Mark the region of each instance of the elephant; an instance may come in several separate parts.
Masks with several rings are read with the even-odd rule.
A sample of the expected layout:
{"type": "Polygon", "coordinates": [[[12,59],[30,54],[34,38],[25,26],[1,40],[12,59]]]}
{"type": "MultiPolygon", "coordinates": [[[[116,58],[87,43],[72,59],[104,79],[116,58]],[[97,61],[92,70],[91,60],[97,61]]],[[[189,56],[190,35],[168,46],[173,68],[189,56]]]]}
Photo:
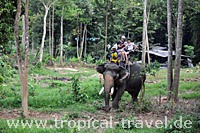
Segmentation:
{"type": "Polygon", "coordinates": [[[119,105],[118,105],[122,95],[123,95],[124,91],[128,91],[128,92],[132,97],[133,102],[137,101],[137,98],[140,91],[143,86],[146,79],[146,75],[141,73],[141,65],[136,63],[129,65],[128,70],[125,68],[121,67],[116,64],[112,63],[103,63],[105,64],[101,64],[96,67],[96,71],[102,74],[103,74],[104,82],[105,100],[105,111],[108,112],[110,111],[109,103],[110,99],[110,94],[111,88],[114,88],[114,91],[112,95],[112,109],[114,110],[118,109],[119,105]]]}

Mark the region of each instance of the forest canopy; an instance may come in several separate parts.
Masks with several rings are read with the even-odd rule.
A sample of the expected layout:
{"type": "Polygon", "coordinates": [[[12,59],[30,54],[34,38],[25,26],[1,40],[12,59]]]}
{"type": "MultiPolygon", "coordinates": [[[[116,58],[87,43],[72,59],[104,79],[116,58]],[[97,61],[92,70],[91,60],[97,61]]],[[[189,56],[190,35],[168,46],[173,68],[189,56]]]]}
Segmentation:
{"type": "MultiPolygon", "coordinates": [[[[84,45],[85,53],[81,56],[92,55],[92,56],[99,55],[103,55],[105,37],[106,17],[106,8],[108,15],[108,24],[107,43],[112,45],[118,41],[122,35],[131,38],[132,41],[137,42],[142,42],[143,16],[143,2],[140,0],[130,0],[120,1],[106,0],[108,1],[100,0],[57,0],[53,1],[41,0],[31,0],[29,4],[29,15],[30,47],[34,50],[39,49],[42,41],[43,24],[45,11],[44,3],[49,5],[51,1],[55,3],[49,7],[47,18],[45,45],[46,54],[48,54],[49,44],[50,40],[54,44],[53,51],[53,56],[55,57],[59,56],[60,46],[59,48],[60,42],[61,17],[63,11],[63,37],[64,51],[67,58],[73,57],[77,56],[76,52],[77,39],[80,47],[85,25],[87,25],[87,38],[85,42],[88,46],[84,45]],[[54,31],[53,38],[52,37],[52,31],[54,31]],[[53,23],[53,29],[51,28],[53,23]]],[[[196,65],[200,60],[200,42],[199,38],[200,34],[200,1],[192,0],[188,1],[184,1],[183,26],[183,46],[182,53],[185,54],[186,45],[194,47],[194,56],[193,61],[196,65]]],[[[150,45],[158,43],[162,46],[167,46],[167,4],[165,0],[152,0],[147,2],[148,26],[148,33],[150,45]]],[[[11,0],[5,0],[0,2],[1,11],[0,12],[0,47],[1,51],[6,54],[10,54],[15,51],[14,36],[14,21],[16,10],[16,2],[11,0]]],[[[175,49],[175,42],[177,19],[178,1],[174,0],[172,3],[172,23],[173,49],[175,49]]],[[[25,3],[23,3],[21,17],[24,13],[25,7],[25,3]]],[[[22,22],[20,22],[21,32],[22,35],[22,22]]]]}

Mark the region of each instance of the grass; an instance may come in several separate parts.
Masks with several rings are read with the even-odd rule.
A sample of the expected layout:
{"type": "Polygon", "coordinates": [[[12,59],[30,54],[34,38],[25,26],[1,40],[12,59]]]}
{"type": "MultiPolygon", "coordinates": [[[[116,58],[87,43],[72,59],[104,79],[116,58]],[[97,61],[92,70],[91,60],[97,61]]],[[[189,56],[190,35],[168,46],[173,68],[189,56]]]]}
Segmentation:
{"type": "Polygon", "coordinates": [[[151,97],[153,96],[166,95],[166,88],[167,84],[166,86],[166,81],[161,81],[160,83],[154,84],[146,84],[145,86],[146,96],[151,97]]]}
{"type": "Polygon", "coordinates": [[[118,128],[113,128],[115,129],[108,129],[104,132],[107,133],[123,133],[121,132],[126,133],[151,133],[162,132],[162,130],[161,129],[153,128],[144,128],[138,129],[126,130],[118,128]]]}
{"type": "Polygon", "coordinates": [[[183,91],[189,90],[196,91],[200,91],[200,82],[181,82],[179,88],[181,91],[185,90],[183,91]]]}
{"type": "MultiPolygon", "coordinates": [[[[92,133],[96,130],[97,131],[100,129],[90,129],[92,128],[80,129],[80,131],[75,127],[76,128],[66,127],[65,126],[62,128],[39,128],[35,125],[34,125],[30,128],[21,126],[21,125],[16,128],[9,128],[6,120],[0,120],[0,126],[1,124],[0,131],[0,132],[5,133],[28,133],[61,133],[74,133],[78,132],[87,133],[92,133]]],[[[162,131],[160,129],[152,128],[146,128],[130,130],[126,130],[118,128],[109,128],[101,130],[101,132],[106,133],[117,133],[121,132],[126,133],[130,133],[134,132],[135,133],[150,133],[162,131]]],[[[50,123],[49,120],[48,123],[50,123]]],[[[51,125],[54,126],[54,125],[55,124],[51,125]]],[[[61,126],[56,126],[59,127],[61,126]]]]}
{"type": "Polygon", "coordinates": [[[184,99],[200,99],[200,92],[193,92],[189,94],[183,94],[180,96],[184,99]]]}
{"type": "MultiPolygon", "coordinates": [[[[29,75],[29,91],[32,86],[32,96],[29,96],[29,106],[36,109],[44,107],[49,108],[61,108],[71,106],[75,106],[71,94],[72,92],[71,81],[67,82],[56,80],[49,79],[39,80],[38,84],[34,83],[33,77],[29,75]],[[48,86],[40,86],[45,83],[48,86]]],[[[87,100],[88,103],[92,103],[91,101],[98,99],[102,99],[105,97],[98,95],[98,91],[101,89],[102,85],[100,85],[97,73],[93,69],[89,68],[83,68],[79,67],[77,72],[73,72],[66,70],[60,71],[56,71],[48,68],[34,69],[30,71],[30,74],[37,74],[41,76],[52,77],[64,77],[66,78],[74,76],[79,77],[80,81],[81,92],[86,93],[88,97],[87,100]]],[[[148,75],[147,80],[145,93],[145,97],[148,98],[160,96],[166,96],[166,89],[167,85],[166,80],[166,69],[162,69],[156,73],[155,77],[148,75]],[[147,83],[152,81],[155,81],[155,83],[147,83]]],[[[3,90],[1,90],[0,96],[4,97],[0,99],[0,102],[3,107],[20,107],[21,102],[20,101],[20,84],[16,81],[12,81],[12,83],[8,83],[3,86],[3,90]]],[[[191,98],[199,96],[199,93],[186,94],[186,91],[200,91],[200,82],[188,82],[180,81],[179,90],[183,98],[191,97],[191,98]]],[[[197,73],[192,69],[181,69],[181,75],[182,75],[181,79],[195,78],[199,76],[199,73],[197,73]]],[[[125,93],[122,97],[122,101],[131,101],[129,94],[125,93]]],[[[83,106],[87,104],[86,102],[83,106]]],[[[95,109],[90,109],[93,110],[95,109]]]]}
{"type": "MultiPolygon", "coordinates": [[[[46,113],[57,112],[69,112],[72,114],[81,114],[82,112],[97,113],[99,107],[100,109],[104,103],[104,95],[99,96],[98,93],[102,86],[99,84],[98,73],[91,68],[87,68],[77,67],[79,71],[75,72],[69,71],[70,70],[56,71],[48,68],[34,69],[30,69],[30,74],[38,74],[39,76],[54,77],[60,77],[71,78],[74,76],[79,77],[80,89],[81,94],[83,93],[87,95],[85,102],[75,102],[72,93],[72,81],[64,81],[48,79],[41,80],[37,83],[34,82],[34,76],[29,76],[29,109],[33,111],[46,112],[46,113]],[[41,85],[46,84],[46,87],[41,85]]],[[[7,82],[0,86],[0,108],[12,109],[21,107],[21,96],[20,85],[17,79],[18,75],[14,75],[15,79],[12,79],[11,82],[7,82]]],[[[181,98],[186,99],[200,99],[200,83],[189,79],[194,79],[199,77],[200,73],[195,71],[194,69],[181,69],[181,77],[179,89],[179,93],[181,98]]],[[[153,76],[147,75],[147,80],[145,94],[146,103],[145,106],[152,106],[148,103],[151,98],[161,96],[166,96],[166,89],[167,85],[166,76],[166,69],[162,69],[156,73],[155,77],[153,76]]],[[[58,129],[55,128],[51,129],[46,129],[34,127],[32,129],[19,127],[15,129],[11,129],[6,126],[6,120],[0,120],[0,132],[10,133],[11,132],[25,132],[29,132],[33,133],[38,132],[45,132],[49,133],[58,132],[76,132],[78,129],[66,129],[68,128],[58,129]]],[[[155,132],[160,132],[160,130],[155,128],[147,128],[139,129],[125,130],[119,127],[111,129],[105,129],[104,132],[109,133],[128,132],[144,133],[155,132]]],[[[126,92],[125,92],[120,103],[122,111],[126,103],[131,101],[131,96],[126,92]]],[[[90,129],[87,131],[84,130],[80,132],[94,132],[94,130],[90,129]]]]}
{"type": "Polygon", "coordinates": [[[28,133],[26,132],[31,133],[53,133],[57,132],[70,133],[74,132],[72,128],[71,130],[67,128],[39,128],[35,125],[34,124],[31,128],[25,127],[25,128],[22,126],[21,125],[16,128],[12,127],[13,128],[9,128],[6,120],[0,120],[0,132],[5,133],[28,133]]]}

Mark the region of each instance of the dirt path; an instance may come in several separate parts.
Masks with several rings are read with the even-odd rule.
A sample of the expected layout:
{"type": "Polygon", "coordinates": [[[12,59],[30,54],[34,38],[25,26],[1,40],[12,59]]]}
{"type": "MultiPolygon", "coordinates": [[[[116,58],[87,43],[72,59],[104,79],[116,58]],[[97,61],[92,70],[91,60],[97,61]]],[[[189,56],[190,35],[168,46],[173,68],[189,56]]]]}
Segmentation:
{"type": "MultiPolygon", "coordinates": [[[[170,121],[173,117],[177,110],[178,110],[185,113],[186,114],[190,114],[193,112],[197,111],[198,107],[193,105],[199,105],[199,100],[180,100],[178,104],[173,106],[166,102],[165,97],[163,97],[161,103],[161,105],[156,104],[156,100],[157,99],[152,99],[152,102],[155,103],[154,107],[153,107],[152,111],[139,113],[140,112],[137,112],[132,104],[126,104],[124,108],[126,110],[112,111],[111,111],[107,113],[104,111],[100,109],[98,110],[94,113],[88,112],[84,112],[84,111],[79,113],[78,116],[73,117],[72,119],[76,121],[81,120],[87,120],[85,121],[92,120],[96,120],[100,121],[105,120],[110,121],[110,118],[112,118],[113,126],[116,126],[120,121],[125,120],[141,120],[149,124],[149,122],[153,128],[155,126],[155,122],[156,120],[167,121],[165,120],[170,121]]],[[[52,112],[34,111],[30,110],[32,111],[29,111],[29,115],[30,119],[47,120],[53,120],[56,118],[61,120],[62,119],[66,117],[66,115],[70,116],[71,115],[72,117],[74,112],[72,112],[60,111],[59,114],[57,110],[57,112],[52,112]]],[[[20,109],[15,109],[11,110],[5,109],[1,109],[0,112],[0,119],[15,119],[19,118],[21,113],[20,109]]]]}
{"type": "Polygon", "coordinates": [[[76,72],[80,71],[75,68],[65,67],[67,68],[63,67],[65,68],[59,67],[54,67],[56,68],[49,67],[49,69],[57,71],[71,71],[76,72]]]}

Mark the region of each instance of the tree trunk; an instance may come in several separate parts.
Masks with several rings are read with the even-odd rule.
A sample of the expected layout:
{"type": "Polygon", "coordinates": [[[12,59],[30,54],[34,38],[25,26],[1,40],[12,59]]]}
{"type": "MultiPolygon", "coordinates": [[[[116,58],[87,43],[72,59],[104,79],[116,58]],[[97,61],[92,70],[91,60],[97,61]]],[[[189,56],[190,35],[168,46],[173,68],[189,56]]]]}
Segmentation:
{"type": "Polygon", "coordinates": [[[87,55],[87,27],[86,27],[85,39],[85,43],[84,54],[85,59],[87,55]]]}
{"type": "Polygon", "coordinates": [[[24,36],[25,34],[25,56],[24,67],[24,71],[23,68],[22,59],[20,47],[19,30],[19,23],[21,11],[21,0],[18,0],[17,3],[17,11],[15,19],[14,36],[16,44],[17,49],[17,53],[18,67],[20,77],[21,89],[22,106],[23,116],[26,118],[28,115],[28,61],[29,43],[29,39],[28,16],[28,10],[29,0],[26,0],[25,11],[25,28],[24,26],[25,31],[24,36]]]}
{"type": "Polygon", "coordinates": [[[81,40],[84,38],[82,38],[83,34],[83,23],[81,21],[80,26],[80,42],[81,44],[81,40]]]}
{"type": "Polygon", "coordinates": [[[52,49],[51,56],[51,61],[54,55],[54,4],[53,4],[52,17],[52,36],[51,40],[52,38],[52,42],[51,51],[52,49]]]}
{"type": "Polygon", "coordinates": [[[107,51],[106,53],[107,49],[107,39],[108,25],[108,4],[107,2],[106,11],[106,22],[105,35],[105,40],[104,53],[104,59],[106,62],[106,57],[107,51]]]}
{"type": "Polygon", "coordinates": [[[146,35],[146,31],[147,27],[146,29],[147,23],[147,16],[146,12],[147,0],[144,0],[144,4],[143,19],[143,30],[142,45],[142,66],[144,67],[145,66],[146,52],[146,38],[147,40],[146,35]]]}
{"type": "Polygon", "coordinates": [[[79,35],[77,35],[77,41],[76,39],[77,44],[76,49],[77,49],[76,53],[77,51],[77,58],[79,58],[79,35]]]}
{"type": "Polygon", "coordinates": [[[62,67],[63,63],[63,17],[64,13],[63,15],[64,6],[62,6],[62,10],[61,23],[61,31],[60,44],[60,64],[62,67]]]}
{"type": "Polygon", "coordinates": [[[146,44],[147,54],[148,64],[150,64],[150,60],[149,49],[149,44],[148,39],[147,26],[146,27],[146,44]]]}
{"type": "Polygon", "coordinates": [[[17,50],[17,55],[18,67],[20,79],[21,86],[21,90],[23,90],[24,87],[22,86],[24,85],[23,80],[24,82],[23,77],[24,79],[23,75],[22,64],[22,59],[20,47],[20,43],[19,32],[19,25],[21,10],[21,0],[17,0],[17,10],[15,18],[14,34],[14,37],[17,50]]]}
{"type": "Polygon", "coordinates": [[[28,115],[28,61],[29,45],[29,24],[28,26],[29,22],[28,12],[29,8],[29,0],[26,0],[25,13],[25,61],[24,65],[25,63],[24,68],[24,87],[22,93],[23,91],[22,96],[22,102],[23,112],[23,116],[26,118],[28,115]]]}
{"type": "Polygon", "coordinates": [[[77,18],[77,28],[78,34],[77,32],[77,37],[76,44],[77,42],[76,46],[77,45],[76,47],[77,57],[79,60],[79,34],[80,32],[79,23],[78,19],[79,21],[78,17],[79,19],[79,15],[77,18]]]}
{"type": "Polygon", "coordinates": [[[178,7],[178,13],[177,28],[177,37],[176,52],[175,66],[174,73],[174,79],[172,89],[173,87],[173,100],[175,103],[178,102],[178,91],[179,83],[180,73],[181,59],[182,43],[182,35],[183,37],[182,29],[183,13],[183,0],[179,0],[178,7]]]}
{"type": "Polygon", "coordinates": [[[149,47],[148,34],[148,25],[150,13],[151,7],[151,3],[149,6],[149,10],[147,15],[146,16],[146,28],[145,26],[146,34],[146,44],[147,54],[147,58],[148,64],[150,64],[150,60],[149,47]]]}
{"type": "Polygon", "coordinates": [[[22,32],[23,30],[22,39],[22,44],[24,50],[25,47],[25,17],[26,16],[22,15],[22,32]]]}
{"type": "Polygon", "coordinates": [[[171,99],[172,86],[173,78],[172,63],[172,27],[171,12],[171,0],[167,0],[167,20],[168,36],[168,67],[167,71],[168,69],[167,74],[167,98],[169,102],[171,99]]]}
{"type": "Polygon", "coordinates": [[[44,21],[43,29],[43,33],[42,42],[40,50],[40,57],[39,62],[42,62],[43,52],[44,45],[46,34],[46,20],[49,9],[49,7],[45,5],[45,13],[43,23],[44,21]]]}
{"type": "Polygon", "coordinates": [[[32,52],[34,55],[34,38],[32,36],[32,52]]]}
{"type": "MultiPolygon", "coordinates": [[[[39,62],[42,62],[43,53],[44,45],[46,34],[46,24],[47,22],[46,21],[49,9],[50,8],[52,4],[54,4],[55,1],[51,3],[49,1],[48,4],[45,4],[42,0],[41,3],[42,1],[44,8],[45,6],[45,13],[43,21],[44,22],[43,29],[43,34],[41,46],[40,51],[40,55],[39,62]]],[[[53,20],[53,17],[52,18],[53,20]]],[[[52,39],[53,41],[53,38],[52,39]]],[[[52,48],[53,50],[53,47],[52,48]]]]}
{"type": "Polygon", "coordinates": [[[83,47],[84,43],[85,36],[87,25],[88,24],[84,24],[84,28],[82,36],[81,44],[80,48],[81,47],[79,60],[81,61],[83,53],[83,51],[84,45],[83,47]]]}
{"type": "Polygon", "coordinates": [[[51,14],[49,14],[49,52],[50,56],[52,56],[51,49],[51,14]]]}

